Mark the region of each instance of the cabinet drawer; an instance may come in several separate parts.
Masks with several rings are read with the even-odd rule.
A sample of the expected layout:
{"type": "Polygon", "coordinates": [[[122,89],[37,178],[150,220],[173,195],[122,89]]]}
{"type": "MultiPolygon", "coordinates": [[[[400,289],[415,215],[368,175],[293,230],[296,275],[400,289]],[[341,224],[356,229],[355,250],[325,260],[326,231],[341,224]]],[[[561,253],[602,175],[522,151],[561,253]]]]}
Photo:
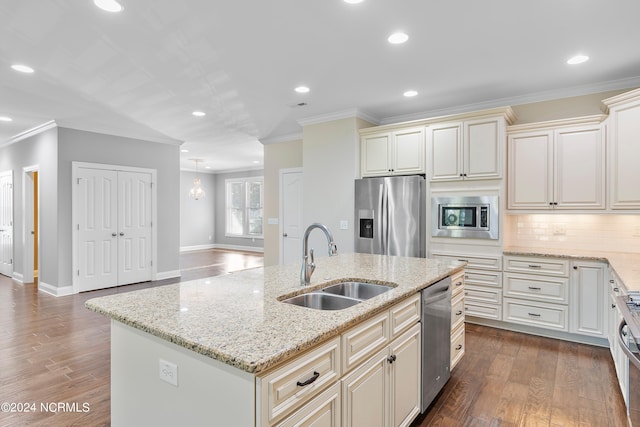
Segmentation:
{"type": "Polygon", "coordinates": [[[391,340],[420,321],[421,309],[421,296],[419,293],[395,305],[389,310],[391,326],[391,340]]]}
{"type": "Polygon", "coordinates": [[[465,280],[465,269],[451,276],[451,293],[452,299],[460,293],[461,293],[464,288],[465,280]]]}
{"type": "Polygon", "coordinates": [[[464,292],[466,301],[469,302],[475,301],[476,302],[494,304],[502,304],[502,290],[494,288],[476,287],[478,286],[467,285],[464,292]]]}
{"type": "Polygon", "coordinates": [[[504,298],[505,321],[563,331],[568,331],[568,306],[542,303],[535,303],[529,304],[525,301],[507,298],[504,298]]]}
{"type": "Polygon", "coordinates": [[[295,427],[325,425],[335,427],[340,426],[341,420],[341,389],[340,382],[336,382],[335,384],[312,400],[302,408],[280,423],[277,424],[278,427],[295,427]]]}
{"type": "Polygon", "coordinates": [[[502,256],[484,256],[464,254],[458,254],[439,252],[432,252],[431,256],[432,258],[446,261],[463,261],[467,262],[467,266],[464,268],[471,269],[477,269],[498,271],[502,270],[502,256]]]}
{"type": "Polygon", "coordinates": [[[505,256],[504,259],[505,265],[504,272],[528,273],[568,277],[569,275],[569,261],[559,259],[536,257],[523,257],[505,256]]]}
{"type": "Polygon", "coordinates": [[[389,312],[385,311],[377,316],[362,323],[342,334],[343,373],[345,373],[359,363],[365,360],[377,349],[386,344],[390,341],[389,312]]]}
{"type": "Polygon", "coordinates": [[[284,415],[289,413],[321,392],[329,384],[338,380],[341,375],[340,364],[340,338],[336,337],[308,353],[294,359],[266,376],[258,378],[258,390],[260,390],[260,401],[262,425],[269,425],[284,415]],[[308,385],[300,385],[308,381],[308,385]]]}
{"type": "Polygon", "coordinates": [[[474,270],[466,269],[465,272],[465,284],[471,285],[488,286],[492,287],[501,288],[502,286],[502,272],[494,272],[478,270],[474,270]]]}
{"type": "Polygon", "coordinates": [[[464,305],[465,309],[465,317],[472,316],[496,320],[502,320],[502,305],[484,304],[472,301],[466,300],[464,305]]]}
{"type": "Polygon", "coordinates": [[[465,350],[465,329],[463,324],[458,330],[455,330],[451,338],[451,344],[450,367],[451,371],[460,360],[464,354],[465,350]]]}
{"type": "Polygon", "coordinates": [[[452,300],[451,315],[451,330],[453,330],[462,323],[464,322],[464,294],[460,293],[456,298],[452,300]]]}
{"type": "Polygon", "coordinates": [[[539,301],[554,303],[568,304],[569,286],[569,278],[556,278],[537,275],[525,275],[510,273],[504,273],[504,295],[509,297],[522,298],[539,301]]]}

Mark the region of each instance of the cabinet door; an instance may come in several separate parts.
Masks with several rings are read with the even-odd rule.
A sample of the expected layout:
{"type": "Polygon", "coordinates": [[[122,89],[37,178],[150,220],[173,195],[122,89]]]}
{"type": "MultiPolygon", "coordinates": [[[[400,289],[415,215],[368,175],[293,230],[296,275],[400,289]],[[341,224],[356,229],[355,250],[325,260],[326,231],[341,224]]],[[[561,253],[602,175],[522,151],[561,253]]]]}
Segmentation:
{"type": "Polygon", "coordinates": [[[390,347],[390,355],[393,359],[391,365],[390,394],[392,427],[409,426],[414,418],[420,413],[421,385],[421,364],[420,323],[416,325],[393,342],[390,347]]]}
{"type": "Polygon", "coordinates": [[[553,201],[553,147],[552,132],[542,132],[511,135],[508,140],[508,205],[509,209],[548,209],[553,201]]]}
{"type": "Polygon", "coordinates": [[[362,426],[385,427],[389,412],[388,384],[390,365],[387,360],[388,354],[388,347],[386,347],[343,379],[342,380],[342,412],[343,418],[342,427],[358,427],[362,426]]]}
{"type": "Polygon", "coordinates": [[[640,157],[640,101],[636,101],[625,106],[616,107],[611,113],[609,126],[610,134],[610,163],[609,167],[610,201],[612,209],[640,209],[640,171],[638,164],[640,157]]]}
{"type": "Polygon", "coordinates": [[[604,188],[605,184],[604,149],[601,127],[596,125],[591,127],[555,130],[555,195],[554,200],[559,208],[605,209],[604,188]]]}
{"type": "Polygon", "coordinates": [[[456,123],[439,124],[428,127],[428,131],[430,136],[431,158],[431,181],[440,181],[463,180],[462,139],[462,123],[456,123]]]}
{"type": "Polygon", "coordinates": [[[502,144],[504,144],[504,132],[498,119],[484,119],[464,122],[464,140],[463,161],[464,169],[463,174],[465,179],[481,179],[500,178],[502,173],[502,144]]]}
{"type": "Polygon", "coordinates": [[[570,332],[604,338],[608,337],[607,336],[605,310],[606,292],[604,280],[604,274],[605,268],[603,264],[590,262],[580,262],[574,261],[571,282],[572,287],[570,332]]]}
{"type": "Polygon", "coordinates": [[[425,133],[423,127],[417,127],[393,132],[393,142],[392,147],[393,159],[391,168],[393,174],[418,174],[425,173],[425,133]]]}
{"type": "Polygon", "coordinates": [[[362,176],[378,176],[389,175],[391,167],[389,155],[390,153],[391,135],[388,133],[363,136],[361,139],[361,172],[362,176]]]}
{"type": "Polygon", "coordinates": [[[324,392],[304,406],[285,420],[277,425],[279,427],[340,427],[341,423],[341,414],[340,383],[337,382],[324,392]]]}

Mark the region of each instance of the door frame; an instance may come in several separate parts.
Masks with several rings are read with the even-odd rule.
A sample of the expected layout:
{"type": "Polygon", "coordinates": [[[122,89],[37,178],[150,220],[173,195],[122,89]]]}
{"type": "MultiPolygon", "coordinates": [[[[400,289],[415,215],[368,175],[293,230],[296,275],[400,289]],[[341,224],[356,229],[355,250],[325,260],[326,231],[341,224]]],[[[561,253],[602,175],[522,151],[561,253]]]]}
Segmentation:
{"type": "Polygon", "coordinates": [[[152,219],[151,236],[151,251],[152,255],[151,276],[151,280],[157,280],[157,184],[157,170],[153,169],[127,166],[93,163],[72,161],[72,265],[72,285],[74,294],[79,293],[80,285],[78,276],[76,272],[79,266],[78,240],[79,236],[77,212],[78,194],[78,171],[82,168],[143,173],[151,174],[151,215],[152,219]]]}
{"type": "Polygon", "coordinates": [[[279,265],[283,265],[284,261],[284,236],[283,238],[284,230],[284,225],[282,220],[284,215],[284,178],[283,180],[285,174],[298,173],[303,174],[303,167],[297,167],[295,168],[285,168],[279,170],[279,232],[278,236],[279,248],[279,265]]]}
{"type": "MultiPolygon", "coordinates": [[[[33,177],[28,175],[34,172],[39,172],[39,165],[31,165],[22,168],[22,211],[23,267],[23,283],[32,283],[34,280],[34,255],[33,246],[27,244],[30,232],[31,224],[27,224],[26,220],[34,211],[35,207],[33,194],[35,188],[33,184],[33,177]]],[[[40,277],[41,254],[39,239],[40,232],[38,235],[38,242],[34,242],[38,249],[38,264],[37,266],[38,274],[40,277]]],[[[38,199],[36,202],[39,208],[40,206],[40,196],[39,179],[37,191],[38,199]]],[[[33,220],[37,221],[38,229],[40,231],[40,209],[38,211],[38,217],[33,220]]]]}
{"type": "Polygon", "coordinates": [[[14,175],[13,168],[5,171],[0,171],[0,176],[6,176],[10,177],[11,181],[11,259],[11,273],[9,277],[13,279],[20,280],[15,270],[15,210],[15,205],[14,201],[15,197],[14,190],[14,175]]]}

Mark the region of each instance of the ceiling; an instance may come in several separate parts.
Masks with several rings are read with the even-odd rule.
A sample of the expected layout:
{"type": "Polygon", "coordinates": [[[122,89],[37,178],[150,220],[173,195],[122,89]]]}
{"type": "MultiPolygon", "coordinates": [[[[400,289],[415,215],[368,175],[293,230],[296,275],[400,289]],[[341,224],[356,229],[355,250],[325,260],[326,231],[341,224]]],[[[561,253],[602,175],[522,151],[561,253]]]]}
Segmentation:
{"type": "Polygon", "coordinates": [[[0,2],[0,114],[14,120],[0,123],[0,146],[22,132],[53,120],[63,126],[182,145],[182,168],[193,169],[192,158],[201,158],[210,171],[262,168],[262,144],[301,137],[301,122],[356,112],[376,123],[390,123],[409,119],[640,86],[640,3],[636,0],[544,0],[524,2],[509,0],[459,0],[445,1],[411,0],[367,0],[357,5],[338,0],[223,1],[219,0],[123,0],[124,12],[114,14],[97,9],[91,0],[18,0],[0,2]],[[407,33],[410,39],[400,46],[387,43],[387,36],[398,29],[407,33]],[[591,57],[585,64],[570,66],[565,60],[579,52],[591,57]],[[20,74],[9,67],[18,63],[34,67],[34,74],[20,74]],[[293,91],[299,84],[311,88],[305,95],[293,91]],[[407,99],[402,94],[410,88],[419,94],[407,99]],[[203,118],[191,115],[195,110],[207,113],[203,118]]]}

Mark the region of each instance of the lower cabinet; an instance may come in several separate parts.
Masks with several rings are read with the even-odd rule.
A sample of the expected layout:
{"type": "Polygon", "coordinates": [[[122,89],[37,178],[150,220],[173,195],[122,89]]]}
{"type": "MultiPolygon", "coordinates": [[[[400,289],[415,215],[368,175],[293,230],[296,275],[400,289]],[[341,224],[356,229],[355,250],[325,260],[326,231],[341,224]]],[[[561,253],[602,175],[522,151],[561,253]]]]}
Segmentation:
{"type": "Polygon", "coordinates": [[[420,324],[417,324],[342,379],[342,393],[343,427],[369,426],[373,427],[398,426],[408,426],[420,412],[420,324]]]}
{"type": "Polygon", "coordinates": [[[419,293],[396,304],[389,309],[357,325],[306,353],[287,362],[262,376],[256,378],[257,426],[332,426],[378,426],[391,427],[408,426],[420,414],[421,384],[421,301],[419,293]]]}
{"type": "Polygon", "coordinates": [[[615,368],[619,386],[626,405],[628,407],[629,390],[628,386],[629,380],[629,360],[622,350],[618,341],[618,327],[623,319],[623,317],[617,305],[616,296],[621,295],[622,291],[621,286],[614,273],[610,272],[608,303],[608,335],[611,353],[615,368]]]}
{"type": "Polygon", "coordinates": [[[451,326],[451,345],[450,370],[451,372],[464,355],[465,349],[465,327],[464,323],[465,319],[465,274],[463,270],[462,272],[452,276],[452,289],[451,326]]]}

